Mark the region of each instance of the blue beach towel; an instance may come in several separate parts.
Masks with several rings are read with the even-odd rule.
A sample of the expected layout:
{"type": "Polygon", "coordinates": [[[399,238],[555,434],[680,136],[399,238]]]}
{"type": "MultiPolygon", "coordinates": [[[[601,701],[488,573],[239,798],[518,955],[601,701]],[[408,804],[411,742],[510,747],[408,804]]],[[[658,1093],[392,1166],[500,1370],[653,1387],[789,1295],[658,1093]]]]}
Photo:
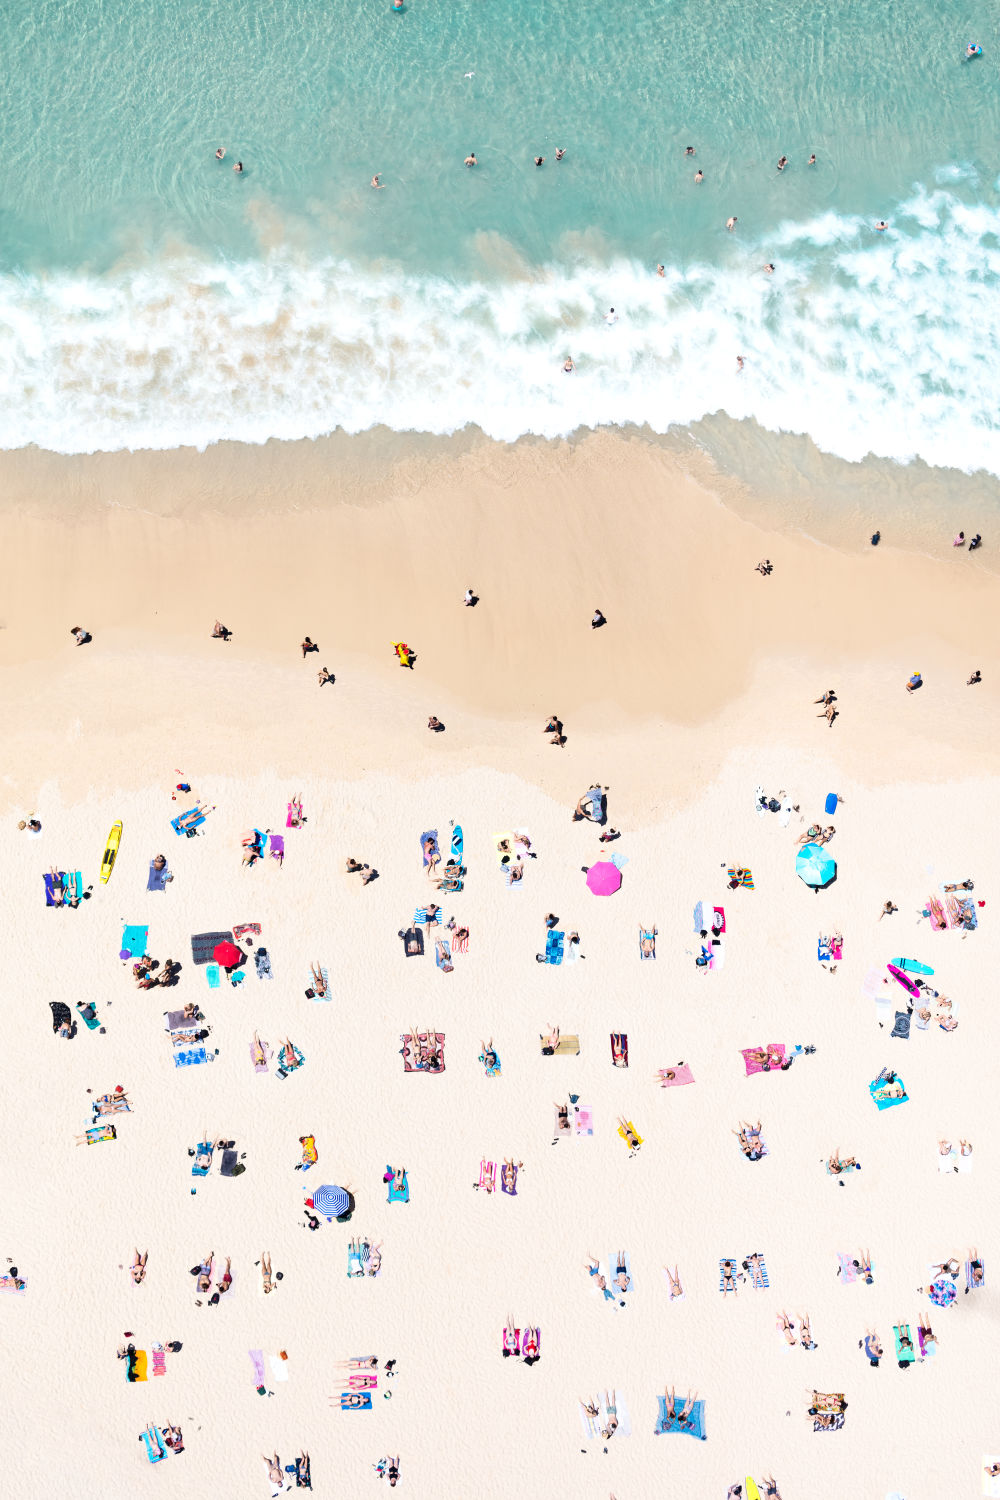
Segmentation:
{"type": "Polygon", "coordinates": [[[215,989],[220,986],[221,978],[221,972],[218,963],[213,962],[206,965],[206,977],[209,987],[215,989]]]}
{"type": "Polygon", "coordinates": [[[549,929],[546,937],[545,960],[546,964],[561,965],[563,960],[565,932],[549,929]]]}
{"type": "Polygon", "coordinates": [[[177,835],[191,835],[198,826],[205,821],[206,814],[201,814],[194,818],[190,816],[197,811],[195,806],[171,820],[171,826],[177,835]],[[183,819],[191,820],[182,828],[181,824],[183,819]]]}
{"type": "MultiPolygon", "coordinates": [[[[54,881],[52,875],[47,873],[44,877],[44,881],[46,894],[46,906],[54,906],[57,904],[54,898],[54,881]]],[[[59,872],[58,877],[60,889],[65,890],[66,877],[65,872],[59,872]]]]}
{"type": "Polygon", "coordinates": [[[655,1435],[672,1434],[686,1434],[702,1440],[706,1439],[704,1408],[704,1400],[697,1400],[693,1405],[691,1411],[681,1424],[676,1414],[673,1418],[668,1418],[665,1396],[658,1396],[659,1415],[654,1429],[655,1435]]]}
{"type": "Polygon", "coordinates": [[[175,1051],[173,1055],[175,1067],[180,1067],[204,1063],[214,1059],[209,1057],[204,1046],[187,1050],[175,1051]]]}
{"type": "Polygon", "coordinates": [[[137,925],[125,925],[123,932],[120,951],[127,951],[134,959],[143,958],[147,954],[148,927],[137,925]]]}

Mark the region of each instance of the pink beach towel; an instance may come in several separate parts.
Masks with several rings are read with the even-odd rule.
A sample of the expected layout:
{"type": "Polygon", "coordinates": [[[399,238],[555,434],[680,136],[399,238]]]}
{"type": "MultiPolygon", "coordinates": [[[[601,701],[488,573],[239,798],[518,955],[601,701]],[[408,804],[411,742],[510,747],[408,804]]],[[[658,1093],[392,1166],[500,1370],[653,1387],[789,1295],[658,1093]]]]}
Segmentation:
{"type": "Polygon", "coordinates": [[[745,1064],[745,1072],[747,1077],[765,1071],[776,1071],[780,1069],[785,1057],[785,1049],[784,1044],[767,1044],[766,1050],[768,1054],[767,1065],[752,1059],[752,1054],[766,1049],[756,1048],[741,1049],[745,1064]]]}
{"type": "Polygon", "coordinates": [[[658,1070],[661,1087],[665,1088],[670,1087],[691,1084],[695,1081],[690,1066],[685,1063],[679,1063],[673,1067],[667,1068],[662,1068],[658,1070]]]}

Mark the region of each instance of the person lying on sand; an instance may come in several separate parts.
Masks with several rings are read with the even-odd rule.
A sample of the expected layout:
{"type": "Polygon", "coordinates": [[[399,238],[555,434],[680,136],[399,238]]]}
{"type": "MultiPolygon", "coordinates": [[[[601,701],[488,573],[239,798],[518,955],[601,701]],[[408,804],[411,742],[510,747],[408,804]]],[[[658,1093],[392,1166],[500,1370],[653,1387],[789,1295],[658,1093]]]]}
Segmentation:
{"type": "Polygon", "coordinates": [[[560,1032],[559,1028],[550,1026],[547,1032],[541,1036],[542,1048],[542,1055],[553,1055],[556,1049],[559,1045],[560,1036],[560,1032]]]}
{"type": "Polygon", "coordinates": [[[133,1284],[137,1286],[142,1284],[145,1278],[146,1266],[148,1255],[148,1250],[141,1255],[136,1247],[130,1270],[130,1274],[133,1284]]]}
{"type": "Polygon", "coordinates": [[[759,1121],[755,1127],[749,1123],[741,1120],[739,1129],[732,1132],[738,1139],[743,1154],[751,1161],[759,1161],[763,1156],[760,1134],[762,1126],[759,1121]]]}
{"type": "Polygon", "coordinates": [[[321,968],[318,961],[312,961],[310,965],[310,970],[312,977],[312,986],[315,996],[322,998],[326,997],[328,987],[321,968]]]}
{"type": "Polygon", "coordinates": [[[272,1271],[271,1260],[269,1252],[262,1252],[260,1262],[263,1290],[264,1294],[270,1294],[274,1289],[272,1277],[272,1271]]]}

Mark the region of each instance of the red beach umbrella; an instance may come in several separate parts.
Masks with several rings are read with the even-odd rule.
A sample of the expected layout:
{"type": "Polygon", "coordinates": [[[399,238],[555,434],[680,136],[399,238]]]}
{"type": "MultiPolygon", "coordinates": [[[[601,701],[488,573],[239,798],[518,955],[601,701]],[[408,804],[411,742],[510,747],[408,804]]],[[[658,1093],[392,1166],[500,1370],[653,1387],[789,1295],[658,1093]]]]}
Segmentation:
{"type": "Polygon", "coordinates": [[[240,963],[244,956],[241,950],[230,941],[223,941],[216,946],[213,952],[213,957],[223,968],[230,968],[240,963]]]}

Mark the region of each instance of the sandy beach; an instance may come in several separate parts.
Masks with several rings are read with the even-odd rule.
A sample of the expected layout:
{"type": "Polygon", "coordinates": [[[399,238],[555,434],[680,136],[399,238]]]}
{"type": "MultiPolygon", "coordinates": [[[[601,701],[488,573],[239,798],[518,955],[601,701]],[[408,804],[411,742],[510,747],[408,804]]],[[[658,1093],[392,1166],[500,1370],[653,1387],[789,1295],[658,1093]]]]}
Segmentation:
{"type": "MultiPolygon", "coordinates": [[[[5,1092],[6,1238],[0,1249],[27,1287],[0,1300],[0,1344],[12,1494],[247,1496],[271,1494],[262,1454],[309,1452],[316,1494],[379,1494],[373,1464],[398,1453],[402,1493],[423,1496],[718,1496],[748,1475],[774,1474],[783,1500],[980,1494],[983,1454],[1000,1451],[989,1378],[991,1285],[940,1310],[922,1293],[932,1261],[992,1254],[998,1110],[984,1061],[1000,1037],[987,1005],[998,859],[994,834],[997,584],[987,552],[866,539],[878,518],[821,541],[710,469],[638,434],[601,431],[569,443],[350,439],[71,458],[28,450],[0,455],[8,570],[0,614],[0,690],[7,733],[0,838],[8,935],[5,974],[16,1071],[5,1092]],[[446,851],[454,822],[464,830],[464,890],[437,898],[471,937],[445,974],[429,951],[409,960],[397,935],[434,894],[422,865],[420,833],[436,828],[446,851]],[[898,955],[924,962],[959,1022],[897,1038],[862,986],[898,955]],[[259,922],[274,974],[210,990],[189,938],[259,922]],[[148,926],[150,954],[182,964],[177,986],[140,992],[119,956],[125,924],[148,926]],[[162,1014],[192,1001],[204,1012],[212,1064],[175,1069],[162,1014]],[[367,1412],[340,1411],[341,1361],[368,1354],[398,1362],[367,1412]],[[796,876],[796,842],[812,823],[832,824],[836,880],[817,894],[796,876]],[[934,931],[922,913],[941,884],[974,879],[978,930],[934,931]],[[707,1441],[653,1433],[665,1385],[703,1398],[707,1441]],[[133,1104],[112,1141],[76,1148],[95,1098],[123,1084],[133,1104]],[[579,1401],[617,1390],[632,1421],[608,1443],[584,1438],[579,1401]],[[623,1308],[603,1302],[584,1267],[625,1247],[635,1278],[623,1308]],[[354,1219],[308,1231],[302,1199],[325,1182],[354,1192],[354,1219]],[[204,1139],[234,1140],[247,1172],[192,1180],[188,1150],[204,1139]],[[401,1035],[413,1028],[446,1036],[443,1076],[403,1072],[401,1035]],[[191,1268],[209,1251],[232,1262],[233,1286],[217,1306],[196,1306],[191,1268]],[[930,1320],[940,1349],[911,1371],[897,1368],[892,1325],[930,1320]],[[255,1073],[247,1051],[255,1030],[275,1048],[290,1037],[306,1059],[287,1079],[255,1073]],[[699,969],[694,906],[725,908],[725,966],[699,969]],[[174,1341],[163,1378],[129,1384],[115,1350],[174,1341]],[[764,1255],[770,1287],[719,1294],[719,1259],[764,1255]],[[519,888],[506,886],[494,834],[527,828],[533,851],[519,888]],[[575,1096],[594,1113],[593,1137],[553,1140],[554,1106],[575,1096]],[[548,912],[581,937],[577,961],[539,965],[548,912]],[[75,911],[46,907],[43,876],[80,869],[87,897],[75,911]],[[787,1069],[746,1077],[741,1048],[812,1046],[787,1069]],[[806,1415],[813,1389],[847,1396],[844,1430],[816,1433],[806,1415]],[[516,1197],[477,1191],[481,1159],[523,1162],[516,1197]],[[500,1356],[506,1320],[542,1329],[538,1365],[500,1356]],[[151,1466],[139,1435],[147,1423],[180,1425],[186,1448],[151,1466]],[[173,834],[178,780],[213,809],[192,839],[173,834]],[[621,891],[603,900],[587,890],[583,869],[612,852],[623,858],[621,891]],[[243,867],[240,838],[249,827],[283,835],[286,857],[243,867]],[[94,1006],[103,1029],[53,1036],[51,1002],[94,1006]],[[347,1243],[355,1235],[383,1245],[380,1277],[347,1278],[347,1243]],[[610,846],[572,808],[594,782],[606,787],[610,846]],[[909,1101],[879,1113],[867,1087],[883,1067],[899,1070],[909,1101]],[[840,1285],[837,1255],[871,1251],[874,1285],[840,1285]],[[939,1139],[974,1143],[972,1173],[938,1171],[939,1139]],[[809,1316],[816,1349],[783,1346],[779,1311],[809,1316]],[[748,1163],[730,1131],[760,1119],[769,1156],[748,1163]],[[579,1056],[541,1056],[538,1036],[552,1025],[580,1038],[579,1056]],[[108,829],[122,821],[121,851],[107,885],[97,878],[108,829]],[[385,1165],[408,1169],[410,1203],[386,1203],[385,1165]],[[175,879],[161,893],[145,889],[150,859],[162,852],[175,879]],[[311,960],[329,970],[330,1001],[305,999],[311,960]],[[844,934],[836,971],[817,961],[817,934],[844,934]],[[755,812],[756,787],[794,806],[788,819],[755,812]],[[823,1163],[837,1149],[863,1166],[839,1184],[823,1163]],[[662,1089],[656,1071],[685,1061],[694,1085],[662,1089]],[[875,1370],[857,1345],[875,1327],[887,1353],[875,1370]],[[283,1275],[271,1297],[260,1294],[261,1251],[283,1275]],[[640,963],[638,928],[656,925],[656,961],[640,963]],[[259,1396],[249,1351],[262,1350],[272,1395],[259,1396]],[[629,1068],[612,1067],[610,1037],[628,1033],[629,1068]],[[367,887],[343,869],[349,855],[379,870],[367,887]],[[477,1055],[492,1038],[503,1069],[488,1079],[477,1055]],[[129,1284],[133,1248],[149,1251],[146,1282],[129,1284]],[[750,867],[754,888],[728,889],[727,867],[750,867]],[[621,1116],[644,1138],[634,1156],[616,1132],[621,1116]],[[664,1265],[679,1266],[686,1298],[672,1301],[664,1265]],[[562,749],[541,731],[552,711],[565,723],[562,749]],[[307,821],[286,829],[286,804],[298,793],[307,821]],[[836,690],[832,729],[812,700],[836,690]],[[391,642],[415,651],[414,671],[400,670],[391,642]],[[309,1134],[320,1160],[296,1173],[309,1134]]],[[[907,993],[890,979],[885,998],[905,1013],[907,993]]]]}

